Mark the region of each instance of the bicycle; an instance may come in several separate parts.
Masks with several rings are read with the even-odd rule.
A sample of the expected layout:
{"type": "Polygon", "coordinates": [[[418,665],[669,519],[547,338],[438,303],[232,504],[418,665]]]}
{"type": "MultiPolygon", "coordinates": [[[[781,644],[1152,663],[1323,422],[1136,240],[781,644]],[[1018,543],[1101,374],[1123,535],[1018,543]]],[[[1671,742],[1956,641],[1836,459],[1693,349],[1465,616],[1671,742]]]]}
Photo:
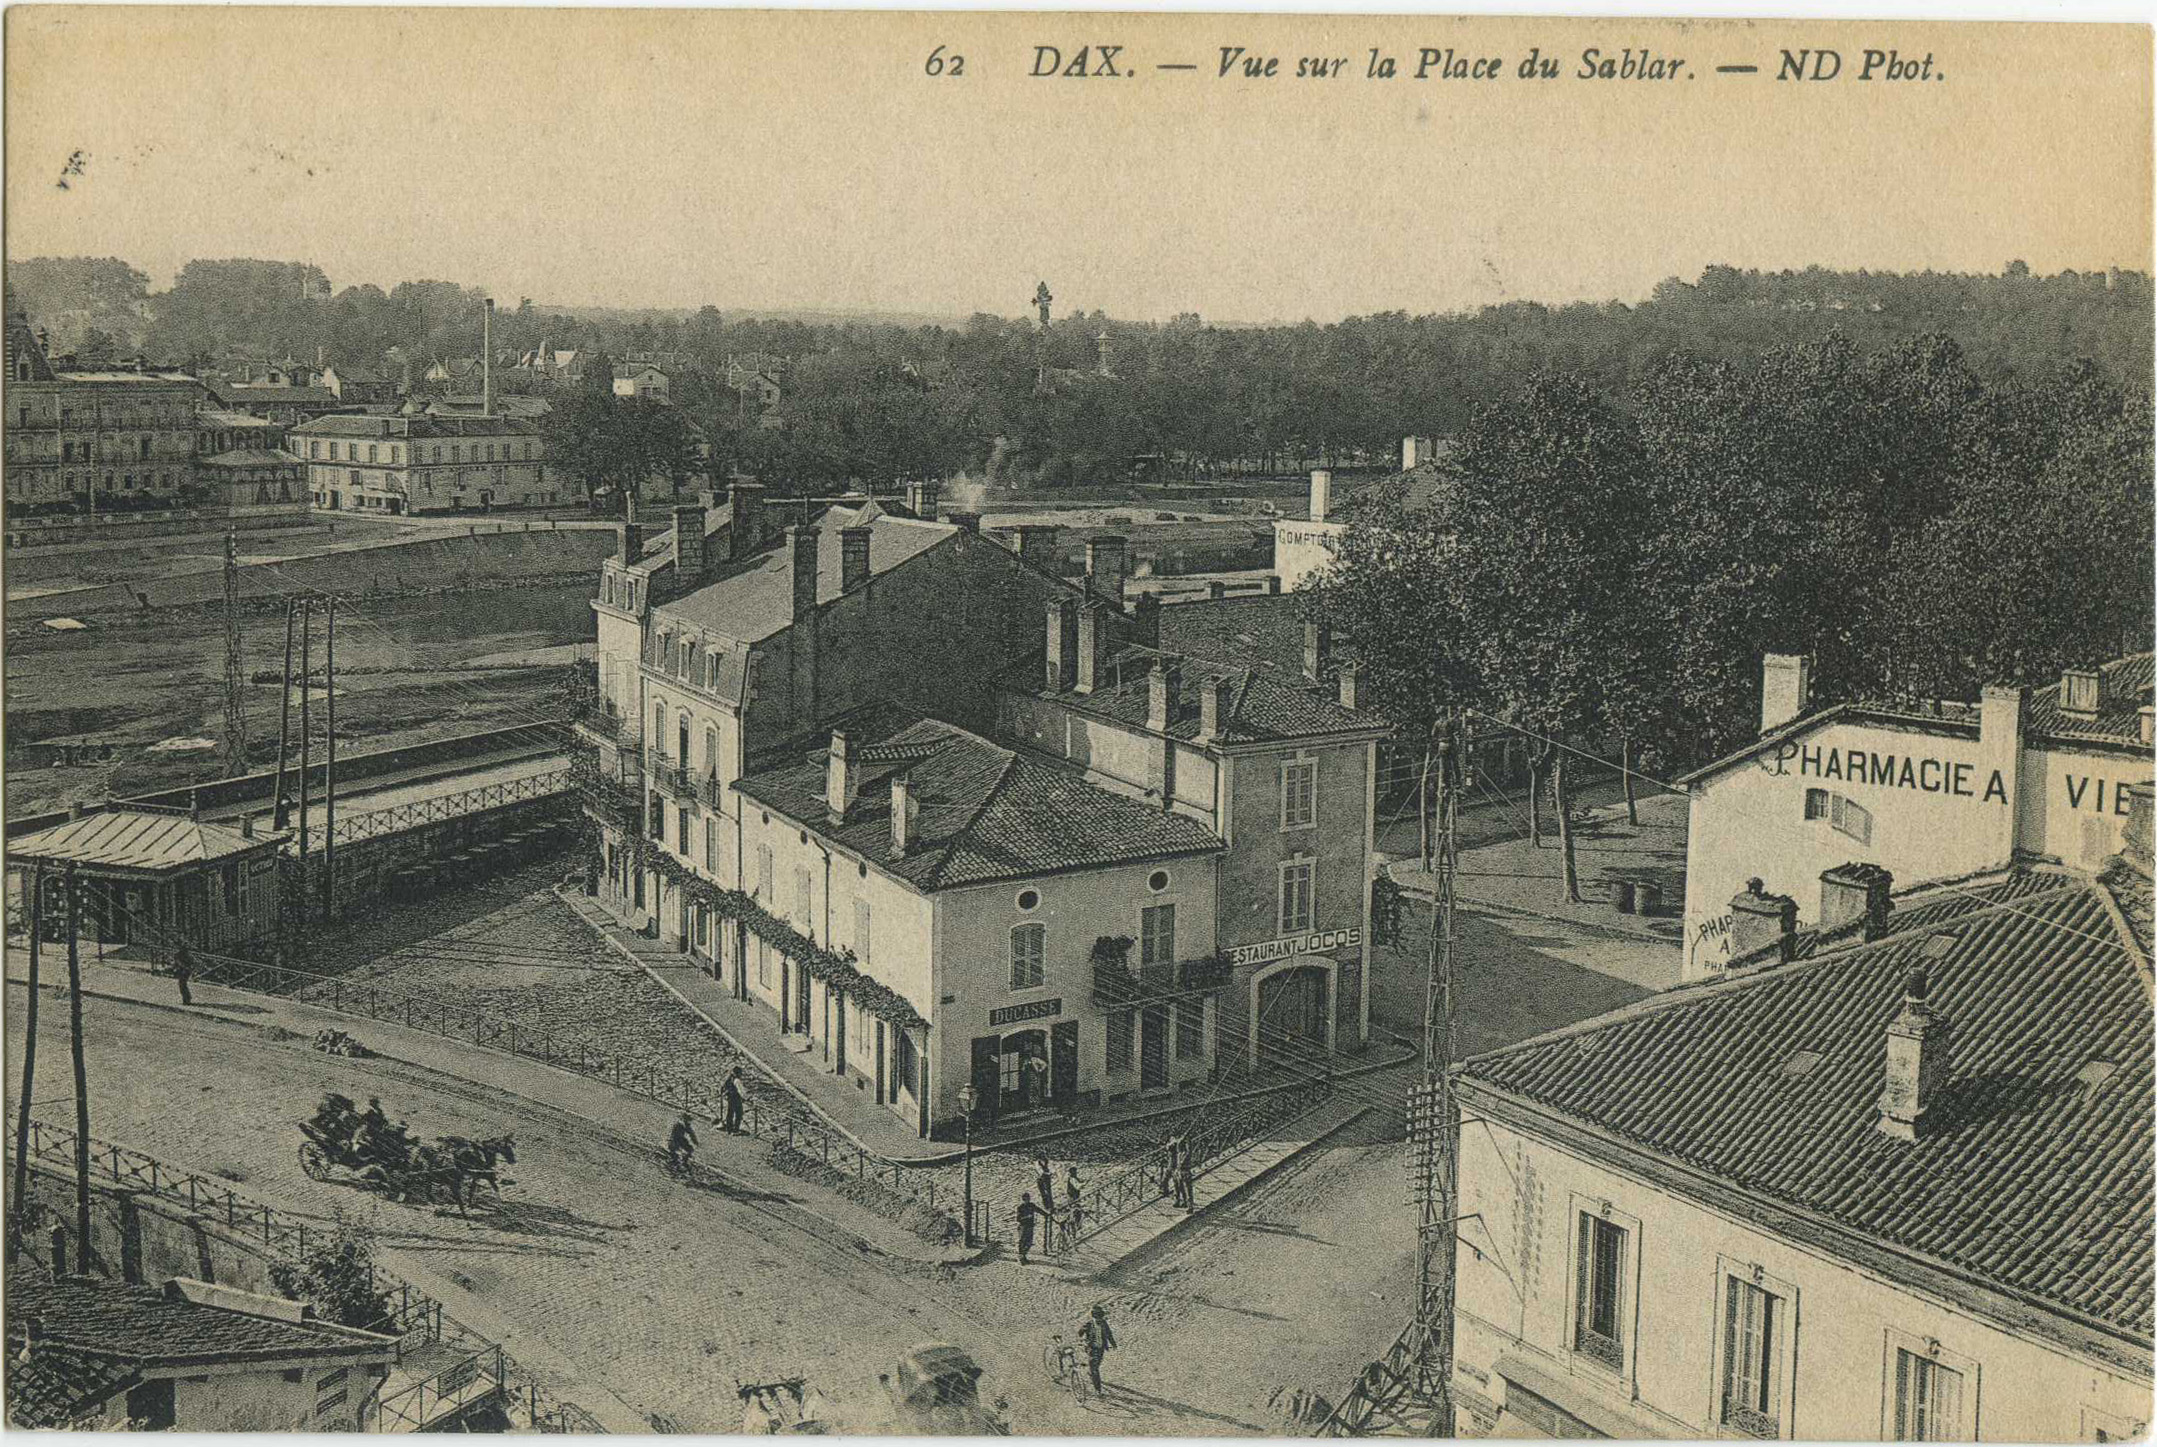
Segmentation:
{"type": "Polygon", "coordinates": [[[1044,1368],[1052,1382],[1076,1394],[1080,1388],[1082,1377],[1075,1348],[1061,1333],[1052,1336],[1044,1351],[1044,1368]]]}
{"type": "Polygon", "coordinates": [[[668,1150],[662,1157],[665,1168],[669,1176],[677,1180],[694,1180],[696,1175],[693,1153],[679,1153],[668,1150]]]}

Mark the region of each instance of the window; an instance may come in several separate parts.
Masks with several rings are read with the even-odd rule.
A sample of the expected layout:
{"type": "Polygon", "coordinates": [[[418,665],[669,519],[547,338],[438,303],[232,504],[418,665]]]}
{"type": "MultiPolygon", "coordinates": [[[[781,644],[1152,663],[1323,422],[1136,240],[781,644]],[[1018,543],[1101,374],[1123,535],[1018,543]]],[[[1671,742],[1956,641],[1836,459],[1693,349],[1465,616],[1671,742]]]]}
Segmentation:
{"type": "Polygon", "coordinates": [[[693,861],[695,841],[693,819],[690,809],[683,805],[679,810],[677,840],[678,849],[693,861]]]}
{"type": "Polygon", "coordinates": [[[795,891],[797,923],[804,933],[814,938],[813,884],[811,872],[807,866],[798,866],[795,872],[795,891]]]}
{"type": "Polygon", "coordinates": [[[1109,1074],[1128,1074],[1132,1067],[1135,1011],[1124,1010],[1110,1014],[1108,1018],[1106,1068],[1109,1074]]]}
{"type": "Polygon", "coordinates": [[[665,807],[660,797],[655,791],[649,795],[648,804],[649,832],[651,839],[664,843],[665,807]]]}
{"type": "Polygon", "coordinates": [[[1894,1439],[1901,1441],[1937,1441],[1958,1440],[1961,1417],[1964,1381],[1962,1374],[1931,1357],[1905,1348],[1895,1349],[1895,1406],[1894,1439]]]}
{"type": "Polygon", "coordinates": [[[222,871],[222,891],[224,912],[229,916],[240,913],[242,902],[242,893],[245,865],[241,863],[227,864],[222,871]]]}
{"type": "Polygon", "coordinates": [[[1781,1435],[1781,1367],[1784,1335],[1789,1327],[1784,1300],[1752,1280],[1726,1274],[1723,1307],[1724,1316],[1719,1407],[1721,1424],[1752,1437],[1776,1438],[1781,1435]]]}
{"type": "Polygon", "coordinates": [[[1030,912],[1038,907],[1040,902],[1040,896],[1037,890],[1029,889],[1019,891],[1015,899],[1016,907],[1022,912],[1030,912]]]}
{"type": "Polygon", "coordinates": [[[760,987],[768,989],[770,985],[769,948],[762,939],[758,938],[755,945],[755,950],[757,969],[757,982],[760,987]]]}
{"type": "Polygon", "coordinates": [[[1831,823],[1833,828],[1861,844],[1870,844],[1873,820],[1869,810],[1853,801],[1836,794],[1833,798],[1831,823]]]}
{"type": "Polygon", "coordinates": [[[1046,925],[1030,923],[1015,927],[1011,932],[1011,947],[1010,988],[1015,991],[1039,987],[1044,982],[1046,925]]]}
{"type": "Polygon", "coordinates": [[[1620,1373],[1625,1369],[1622,1304],[1626,1230],[1605,1217],[1582,1211],[1578,1217],[1574,1351],[1620,1373]]]}
{"type": "Polygon", "coordinates": [[[718,829],[716,819],[706,818],[704,829],[704,860],[707,870],[716,872],[718,868],[718,829]]]}
{"type": "Polygon", "coordinates": [[[856,959],[865,968],[871,960],[871,906],[866,900],[856,899],[854,906],[854,921],[853,948],[856,959]]]}
{"type": "Polygon", "coordinates": [[[1141,909],[1141,966],[1167,965],[1174,963],[1176,943],[1175,904],[1165,904],[1141,909]]]}
{"type": "Polygon", "coordinates": [[[1284,830],[1315,826],[1317,764],[1315,759],[1298,759],[1283,763],[1281,769],[1281,826],[1284,830]]]}
{"type": "Polygon", "coordinates": [[[367,461],[371,464],[378,462],[378,448],[377,444],[367,444],[367,461]]]}
{"type": "Polygon", "coordinates": [[[1883,1437],[1901,1441],[1968,1441],[1977,1438],[1978,1366],[1973,1360],[1944,1349],[1936,1339],[1915,1336],[1891,1329],[1886,1333],[1887,1363],[1883,1437]]]}
{"type": "Polygon", "coordinates": [[[1311,930],[1313,917],[1312,902],[1314,860],[1299,858],[1283,863],[1280,867],[1278,926],[1280,933],[1287,935],[1311,930]]]}
{"type": "Polygon", "coordinates": [[[1168,870],[1154,870],[1148,877],[1148,889],[1155,893],[1165,892],[1170,885],[1172,879],[1168,870]]]}
{"type": "Polygon", "coordinates": [[[1811,821],[1828,817],[1829,809],[1829,795],[1827,790],[1816,788],[1806,788],[1804,796],[1804,820],[1811,821]]]}
{"type": "Polygon", "coordinates": [[[1184,1060],[1202,1057],[1204,1053],[1204,1002],[1202,998],[1184,998],[1177,1001],[1175,1040],[1176,1057],[1184,1060]]]}

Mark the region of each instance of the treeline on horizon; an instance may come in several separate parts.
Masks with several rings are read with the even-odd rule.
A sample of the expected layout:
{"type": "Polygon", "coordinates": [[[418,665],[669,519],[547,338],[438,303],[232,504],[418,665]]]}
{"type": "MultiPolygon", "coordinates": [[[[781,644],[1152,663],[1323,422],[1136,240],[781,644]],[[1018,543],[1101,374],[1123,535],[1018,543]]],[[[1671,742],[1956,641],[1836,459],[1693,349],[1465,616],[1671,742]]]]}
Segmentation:
{"type": "MultiPolygon", "coordinates": [[[[571,314],[531,303],[497,307],[496,351],[582,348],[619,358],[631,352],[677,352],[676,402],[705,428],[720,461],[802,486],[960,474],[1048,486],[1117,480],[1137,457],[1161,457],[1171,477],[1386,460],[1404,435],[1454,435],[1480,406],[1507,400],[1541,372],[1565,372],[1612,398],[1628,399],[1673,356],[1732,362],[1837,336],[1868,352],[1931,335],[1953,341],[1968,371],[1984,380],[2046,376],[2080,359],[2129,392],[2147,389],[2152,372],[2152,283],[2145,272],[2067,272],[2041,277],[2016,261],[1997,274],[1704,270],[1696,280],[1667,279],[1639,304],[1513,302],[1449,314],[1374,313],[1330,323],[1221,327],[1188,313],[1163,322],[1124,322],[1096,312],[1058,317],[1044,339],[1032,319],[981,314],[951,326],[759,319],[702,310],[571,314]],[[728,357],[753,353],[784,359],[782,428],[759,428],[722,376],[728,357]],[[1107,377],[1099,368],[1102,335],[1111,359],[1107,377]],[[1049,368],[1049,388],[1036,388],[1037,366],[1049,368]]],[[[7,264],[9,303],[52,331],[55,351],[132,353],[183,365],[231,358],[326,360],[394,374],[392,347],[418,372],[437,357],[477,355],[480,290],[437,280],[333,290],[318,266],[244,259],[189,262],[166,291],[151,292],[145,274],[117,258],[40,258],[7,264]]]]}

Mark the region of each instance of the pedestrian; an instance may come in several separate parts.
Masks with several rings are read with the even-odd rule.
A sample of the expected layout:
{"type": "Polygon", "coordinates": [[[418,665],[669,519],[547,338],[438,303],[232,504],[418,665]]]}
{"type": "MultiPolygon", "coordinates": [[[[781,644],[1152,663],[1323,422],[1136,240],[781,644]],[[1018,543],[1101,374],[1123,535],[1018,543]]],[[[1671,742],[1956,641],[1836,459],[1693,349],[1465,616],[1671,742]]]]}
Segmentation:
{"type": "Polygon", "coordinates": [[[1191,1144],[1187,1139],[1179,1143],[1175,1169],[1175,1204],[1188,1211],[1195,1210],[1191,1144]]]}
{"type": "Polygon", "coordinates": [[[1022,1198],[1017,1210],[1017,1249],[1020,1264],[1030,1264],[1028,1255],[1034,1243],[1037,1219],[1039,1212],[1030,1193],[1022,1193],[1022,1198]]]}
{"type": "Polygon", "coordinates": [[[1036,1185],[1040,1200],[1040,1208],[1053,1218],[1055,1209],[1053,1169],[1045,1152],[1037,1152],[1035,1163],[1037,1168],[1036,1185]]]}
{"type": "Polygon", "coordinates": [[[177,951],[174,962],[173,970],[182,1004],[188,1006],[192,1004],[190,985],[192,970],[192,960],[188,948],[182,944],[177,951]]]}
{"type": "Polygon", "coordinates": [[[739,1133],[743,1116],[743,1091],[740,1083],[741,1067],[737,1064],[731,1070],[724,1084],[723,1091],[725,1114],[724,1130],[728,1133],[739,1133]]]}
{"type": "Polygon", "coordinates": [[[1027,1103],[1030,1108],[1045,1105],[1049,1102],[1049,1083],[1050,1067],[1045,1052],[1033,1051],[1027,1054],[1024,1063],[1027,1103]]]}
{"type": "Polygon", "coordinates": [[[1159,1187],[1162,1195],[1168,1196],[1174,1188],[1179,1151],[1182,1137],[1172,1134],[1165,1138],[1163,1146],[1163,1164],[1159,1187]]]}
{"type": "Polygon", "coordinates": [[[1093,1389],[1098,1393],[1103,1391],[1100,1366],[1107,1352],[1118,1345],[1102,1305],[1096,1304],[1092,1309],[1090,1317],[1082,1326],[1079,1334],[1087,1352],[1089,1373],[1093,1389]]]}
{"type": "Polygon", "coordinates": [[[1066,1230],[1065,1243],[1067,1247],[1075,1245],[1082,1228],[1084,1214],[1083,1199],[1083,1185],[1075,1162],[1068,1166],[1064,1188],[1067,1203],[1066,1210],[1066,1230]]]}

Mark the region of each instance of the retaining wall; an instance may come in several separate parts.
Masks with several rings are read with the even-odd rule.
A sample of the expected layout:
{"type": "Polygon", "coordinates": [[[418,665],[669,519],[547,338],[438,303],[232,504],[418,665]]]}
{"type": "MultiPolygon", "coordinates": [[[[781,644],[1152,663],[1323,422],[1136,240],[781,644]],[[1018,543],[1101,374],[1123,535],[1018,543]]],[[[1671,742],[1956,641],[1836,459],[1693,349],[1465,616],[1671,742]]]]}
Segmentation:
{"type": "MultiPolygon", "coordinates": [[[[93,1175],[91,1194],[91,1241],[93,1258],[108,1276],[157,1286],[174,1277],[185,1277],[272,1296],[281,1295],[268,1278],[270,1259],[259,1242],[245,1243],[236,1232],[207,1224],[179,1206],[134,1191],[96,1182],[93,1175]]],[[[22,1249],[32,1258],[50,1267],[51,1229],[56,1223],[66,1228],[71,1269],[75,1269],[75,1191],[73,1175],[38,1161],[31,1162],[27,1199],[33,1219],[25,1233],[22,1249]]]]}

